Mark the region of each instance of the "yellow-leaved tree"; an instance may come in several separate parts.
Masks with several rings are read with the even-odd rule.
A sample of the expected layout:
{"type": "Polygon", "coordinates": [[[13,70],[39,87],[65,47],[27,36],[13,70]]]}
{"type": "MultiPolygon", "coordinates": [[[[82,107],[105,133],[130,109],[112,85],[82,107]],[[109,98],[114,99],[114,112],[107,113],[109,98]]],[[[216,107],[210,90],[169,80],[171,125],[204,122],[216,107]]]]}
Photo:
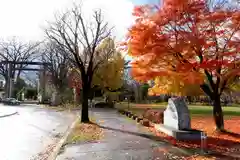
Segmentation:
{"type": "MultiPolygon", "coordinates": [[[[123,84],[124,64],[125,63],[124,58],[121,54],[121,53],[117,51],[115,45],[114,40],[110,38],[107,38],[98,46],[97,51],[98,55],[96,55],[95,59],[104,59],[100,57],[103,56],[106,58],[97,66],[99,66],[94,73],[93,76],[92,85],[91,83],[92,88],[97,86],[99,90],[100,88],[105,94],[109,95],[110,93],[114,93],[121,88],[123,84]]],[[[74,74],[77,78],[78,76],[76,84],[81,84],[81,74],[79,70],[75,69],[71,70],[72,74],[74,70],[74,74]]],[[[93,62],[97,62],[99,61],[95,61],[93,62]]],[[[75,79],[76,82],[76,78],[75,79]]]]}
{"type": "Polygon", "coordinates": [[[107,91],[113,91],[117,90],[122,87],[123,81],[124,63],[124,59],[121,55],[120,53],[116,52],[115,55],[108,60],[103,63],[96,72],[93,77],[93,85],[95,85],[99,86],[102,90],[107,91]]]}
{"type": "Polygon", "coordinates": [[[155,85],[151,88],[149,90],[149,94],[151,95],[168,94],[180,96],[196,96],[203,95],[203,91],[200,89],[199,85],[193,84],[186,84],[180,77],[174,76],[166,76],[162,77],[156,77],[154,81],[155,83],[155,85]]]}
{"type": "Polygon", "coordinates": [[[92,87],[93,86],[98,86],[104,93],[108,100],[114,99],[118,92],[117,91],[122,87],[123,83],[124,69],[124,65],[125,63],[124,58],[121,53],[116,50],[114,41],[111,39],[107,39],[99,46],[98,51],[104,53],[113,52],[101,65],[96,71],[93,77],[92,87]]]}
{"type": "Polygon", "coordinates": [[[231,83],[228,84],[227,88],[232,91],[235,92],[239,92],[240,90],[240,77],[238,76],[232,78],[231,83]]]}

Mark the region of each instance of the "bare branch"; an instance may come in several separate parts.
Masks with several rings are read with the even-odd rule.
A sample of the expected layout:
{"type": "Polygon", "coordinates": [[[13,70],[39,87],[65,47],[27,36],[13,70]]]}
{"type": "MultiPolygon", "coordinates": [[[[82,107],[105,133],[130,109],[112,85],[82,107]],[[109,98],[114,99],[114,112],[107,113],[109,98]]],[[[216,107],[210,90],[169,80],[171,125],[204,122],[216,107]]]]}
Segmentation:
{"type": "MultiPolygon", "coordinates": [[[[0,60],[3,61],[11,61],[15,62],[20,61],[32,61],[38,57],[39,45],[42,43],[40,42],[34,42],[24,43],[19,41],[15,38],[12,39],[7,41],[2,41],[0,44],[0,60]]],[[[19,77],[22,71],[21,69],[23,69],[28,65],[19,64],[21,65],[13,65],[13,69],[11,74],[13,79],[15,76],[19,77]],[[19,68],[20,70],[16,71],[15,68],[19,68]]],[[[7,68],[6,64],[1,64],[0,67],[0,74],[7,78],[7,68]]]]}
{"type": "Polygon", "coordinates": [[[65,88],[66,88],[68,81],[67,77],[69,61],[69,58],[68,58],[66,53],[58,46],[56,42],[49,42],[44,45],[43,53],[43,57],[44,55],[43,61],[52,64],[47,66],[47,70],[50,74],[51,72],[50,79],[52,84],[54,85],[55,89],[59,91],[60,92],[65,88]]]}
{"type": "Polygon", "coordinates": [[[97,48],[101,42],[110,37],[111,33],[111,29],[108,28],[108,23],[104,22],[101,10],[94,12],[92,19],[88,21],[84,20],[83,14],[82,12],[81,5],[74,5],[72,9],[63,14],[56,16],[54,23],[49,24],[49,28],[45,30],[47,36],[50,40],[55,42],[62,50],[66,51],[67,57],[71,57],[70,58],[69,62],[76,67],[81,71],[81,76],[83,83],[83,85],[86,84],[90,86],[92,79],[92,77],[95,71],[103,62],[109,58],[113,51],[109,50],[108,52],[102,53],[98,53],[100,52],[97,48]]]}

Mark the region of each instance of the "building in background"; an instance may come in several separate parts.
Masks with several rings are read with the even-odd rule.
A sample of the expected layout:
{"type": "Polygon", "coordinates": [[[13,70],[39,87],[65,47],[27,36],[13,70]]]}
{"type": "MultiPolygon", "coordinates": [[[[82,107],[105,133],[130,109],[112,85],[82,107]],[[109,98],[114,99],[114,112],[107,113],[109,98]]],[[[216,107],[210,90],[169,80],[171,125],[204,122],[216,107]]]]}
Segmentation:
{"type": "Polygon", "coordinates": [[[1,75],[0,76],[0,98],[4,98],[5,94],[5,86],[6,82],[4,77],[1,75]]]}

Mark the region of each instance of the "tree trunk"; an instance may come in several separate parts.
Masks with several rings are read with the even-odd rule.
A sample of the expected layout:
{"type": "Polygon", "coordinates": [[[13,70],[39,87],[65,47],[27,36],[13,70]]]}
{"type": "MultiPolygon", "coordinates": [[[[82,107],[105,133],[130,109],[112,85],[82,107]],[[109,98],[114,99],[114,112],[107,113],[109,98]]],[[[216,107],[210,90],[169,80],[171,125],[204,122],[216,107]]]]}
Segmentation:
{"type": "Polygon", "coordinates": [[[89,89],[87,87],[83,87],[83,93],[82,97],[83,95],[82,103],[82,107],[81,118],[81,122],[86,123],[90,122],[89,121],[88,106],[88,99],[89,89]]]}
{"type": "MultiPolygon", "coordinates": [[[[209,87],[205,84],[204,84],[200,86],[202,90],[206,93],[213,103],[213,115],[216,127],[216,129],[220,131],[224,131],[224,121],[222,108],[220,100],[220,96],[217,91],[216,89],[215,92],[212,92],[209,87]]],[[[213,86],[212,88],[214,88],[213,86]]]]}
{"type": "Polygon", "coordinates": [[[192,96],[187,96],[188,103],[191,104],[192,102],[192,96]]]}
{"type": "Polygon", "coordinates": [[[215,97],[215,98],[213,102],[213,112],[214,120],[216,125],[216,129],[220,131],[223,131],[224,129],[224,122],[223,113],[220,100],[220,96],[219,96],[215,97]]]}

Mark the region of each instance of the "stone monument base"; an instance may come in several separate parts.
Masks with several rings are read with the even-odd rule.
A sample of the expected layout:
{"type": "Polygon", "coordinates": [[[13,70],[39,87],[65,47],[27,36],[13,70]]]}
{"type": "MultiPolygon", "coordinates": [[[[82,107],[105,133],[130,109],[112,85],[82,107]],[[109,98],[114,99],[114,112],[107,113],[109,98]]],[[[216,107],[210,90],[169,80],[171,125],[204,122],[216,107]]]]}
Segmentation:
{"type": "Polygon", "coordinates": [[[156,124],[154,128],[161,132],[162,132],[172,137],[173,137],[178,140],[201,140],[201,136],[203,132],[202,131],[190,129],[191,130],[178,130],[171,127],[167,126],[163,124],[156,124]]]}

